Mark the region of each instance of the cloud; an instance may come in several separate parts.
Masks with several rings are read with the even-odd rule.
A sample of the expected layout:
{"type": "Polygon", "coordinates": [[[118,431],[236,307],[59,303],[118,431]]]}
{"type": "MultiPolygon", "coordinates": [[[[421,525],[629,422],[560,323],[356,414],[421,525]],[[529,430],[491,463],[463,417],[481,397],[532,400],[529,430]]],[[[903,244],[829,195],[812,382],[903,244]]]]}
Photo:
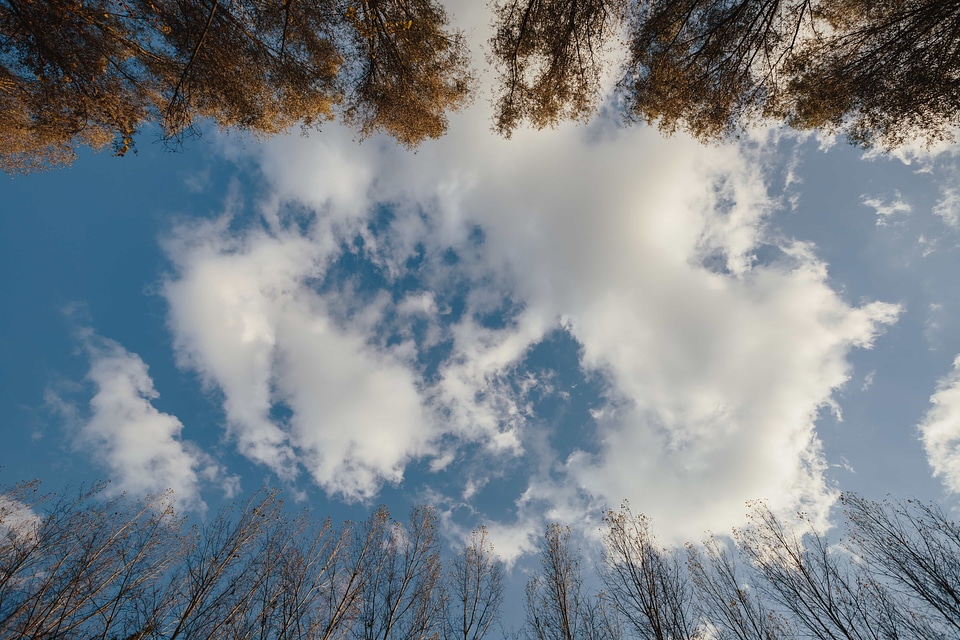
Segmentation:
{"type": "Polygon", "coordinates": [[[167,248],[181,277],[166,283],[163,290],[170,306],[169,322],[175,338],[175,349],[181,365],[198,370],[208,385],[222,388],[229,435],[236,443],[241,454],[268,467],[284,479],[292,479],[298,474],[297,462],[286,433],[270,419],[271,406],[272,365],[276,340],[276,309],[270,302],[293,288],[295,282],[315,272],[314,248],[307,240],[290,237],[270,237],[261,232],[240,238],[230,237],[224,220],[187,229],[169,240],[167,248]]]}
{"type": "MultiPolygon", "coordinates": [[[[940,198],[935,204],[933,208],[933,213],[941,218],[944,223],[953,228],[960,228],[960,190],[951,184],[945,184],[940,186],[940,198]]],[[[954,180],[958,177],[954,175],[954,180]]]]}
{"type": "Polygon", "coordinates": [[[518,560],[525,555],[538,551],[540,538],[543,534],[545,523],[541,517],[527,517],[511,522],[492,522],[487,526],[489,538],[493,542],[495,555],[506,564],[507,570],[511,569],[518,560]]]}
{"type": "Polygon", "coordinates": [[[929,350],[936,351],[940,346],[940,333],[942,332],[944,323],[949,317],[945,311],[943,305],[938,303],[932,303],[928,305],[928,312],[924,324],[923,335],[928,345],[929,350]]]}
{"type": "Polygon", "coordinates": [[[893,158],[909,166],[917,166],[916,173],[923,173],[931,172],[935,163],[941,159],[953,159],[960,151],[960,146],[957,142],[958,129],[953,129],[946,138],[931,143],[921,138],[911,140],[892,150],[886,150],[880,147],[871,148],[862,154],[863,159],[870,160],[893,158]]]}
{"type": "Polygon", "coordinates": [[[819,410],[833,403],[832,394],[850,378],[849,350],[869,347],[884,325],[895,322],[901,309],[885,303],[848,304],[829,284],[827,266],[816,258],[814,247],[767,233],[766,223],[777,202],[766,192],[764,144],[705,148],[682,137],[666,140],[647,128],[604,133],[570,127],[534,135],[520,130],[509,144],[466,125],[410,158],[387,144],[340,148],[338,161],[363,180],[365,200],[344,198],[320,171],[289,180],[296,167],[324,166],[329,147],[288,138],[264,146],[261,161],[266,175],[273,176],[274,201],[308,202],[322,217],[343,220],[390,202],[396,215],[371,245],[372,259],[393,274],[404,274],[415,256],[419,278],[429,282],[437,312],[424,305],[451,344],[449,355],[439,363],[437,383],[419,387],[428,407],[442,407],[450,422],[442,428],[459,443],[471,436],[523,458],[531,430],[552,428],[534,420],[517,387],[525,354],[555,329],[566,329],[580,345],[583,375],[603,375],[611,387],[593,428],[598,449],[584,446],[567,459],[555,460],[549,476],[531,474],[530,490],[565,484],[543,497],[559,515],[626,498],[661,521],[664,535],[698,535],[706,528],[724,529],[742,519],[745,500],[762,497],[783,508],[806,508],[822,517],[834,497],[823,476],[826,463],[815,430],[819,410]],[[443,320],[441,310],[450,287],[466,291],[461,317],[443,320]],[[774,247],[778,257],[760,262],[755,255],[759,246],[774,247]],[[492,313],[509,316],[501,326],[488,326],[481,319],[492,313]],[[439,257],[454,251],[458,261],[446,265],[439,257]]]}
{"type": "Polygon", "coordinates": [[[0,494],[0,536],[7,538],[20,539],[20,541],[30,541],[35,540],[38,527],[42,524],[41,518],[30,505],[24,503],[10,495],[0,494]]]}
{"type": "MultiPolygon", "coordinates": [[[[706,295],[688,297],[689,313],[672,319],[685,325],[670,343],[621,339],[619,353],[602,332],[584,342],[615,372],[620,399],[599,417],[603,443],[600,453],[572,455],[567,465],[583,487],[611,502],[625,498],[662,523],[665,536],[690,536],[690,530],[720,529],[741,514],[745,500],[762,497],[783,510],[803,508],[824,525],[833,493],[823,479],[825,461],[814,429],[819,409],[832,403],[831,394],[850,378],[845,355],[853,345],[868,346],[880,325],[895,320],[897,308],[877,303],[856,310],[846,305],[815,275],[787,271],[753,276],[764,282],[749,282],[713,301],[706,295]]],[[[638,333],[655,336],[668,329],[639,316],[631,324],[638,333]]],[[[607,324],[607,336],[622,335],[607,324]]]]}
{"type": "Polygon", "coordinates": [[[310,234],[290,229],[275,233],[257,229],[234,235],[223,221],[184,229],[167,242],[167,249],[176,266],[176,274],[162,288],[170,306],[170,324],[181,365],[197,370],[209,384],[223,391],[228,434],[242,454],[290,482],[305,468],[320,487],[352,501],[373,497],[384,482],[400,482],[408,459],[430,452],[435,425],[423,411],[414,376],[404,363],[404,345],[384,346],[371,343],[370,326],[381,320],[377,305],[361,306],[344,298],[344,306],[334,308],[313,286],[322,276],[335,252],[330,228],[317,225],[310,234]]]}
{"type": "Polygon", "coordinates": [[[353,500],[371,499],[385,482],[402,482],[412,461],[426,460],[425,473],[443,474],[451,497],[477,503],[506,486],[497,473],[509,474],[516,499],[504,512],[484,513],[494,542],[510,557],[529,551],[547,518],[581,526],[624,498],[654,518],[663,538],[699,537],[706,528],[721,531],[742,521],[748,499],[765,498],[777,509],[802,508],[823,517],[835,494],[823,476],[828,464],[816,433],[817,417],[851,376],[849,352],[869,346],[886,325],[896,321],[901,308],[880,302],[849,303],[833,286],[815,247],[779,235],[769,219],[781,204],[768,190],[778,147],[769,138],[707,148],[681,135],[667,140],[648,127],[624,129],[609,121],[542,132],[517,131],[510,142],[490,136],[482,107],[453,116],[448,137],[427,143],[413,156],[379,136],[356,146],[350,132],[332,124],[314,139],[276,138],[254,149],[269,191],[254,204],[263,221],[243,228],[231,219],[180,228],[166,244],[175,269],[163,286],[179,361],[222,393],[228,437],[244,455],[291,481],[303,470],[326,491],[353,500]],[[577,345],[578,376],[602,381],[602,396],[571,448],[539,447],[558,427],[539,416],[530,392],[546,385],[524,362],[533,349],[560,330],[577,345]]]}
{"type": "Polygon", "coordinates": [[[953,493],[960,493],[960,355],[953,361],[953,370],[938,381],[937,390],[929,399],[932,405],[918,426],[921,440],[934,475],[942,481],[947,490],[953,493]]]}
{"type": "Polygon", "coordinates": [[[289,405],[293,412],[290,424],[293,441],[317,484],[331,492],[350,498],[373,498],[384,481],[394,483],[401,482],[407,460],[429,452],[435,426],[423,411],[414,378],[389,349],[381,350],[367,345],[364,335],[338,328],[324,313],[322,305],[305,306],[292,310],[284,317],[279,331],[280,341],[275,371],[277,392],[289,405]]]}
{"type": "Polygon", "coordinates": [[[222,469],[194,443],[182,439],[183,424],[174,416],[158,411],[151,403],[159,396],[143,360],[114,341],[100,337],[87,330],[82,332],[84,345],[90,360],[90,368],[87,376],[97,390],[89,404],[90,415],[77,432],[76,445],[109,470],[112,488],[117,491],[124,491],[140,495],[158,494],[171,488],[178,508],[203,510],[205,506],[200,496],[200,486],[203,481],[225,480],[222,469]]]}
{"type": "MultiPolygon", "coordinates": [[[[954,229],[960,227],[960,190],[955,186],[960,175],[960,168],[957,163],[960,146],[956,141],[956,135],[960,130],[954,130],[950,139],[940,141],[932,145],[926,145],[918,140],[889,152],[874,149],[864,154],[863,158],[871,160],[892,158],[900,161],[906,165],[916,166],[916,173],[930,174],[939,191],[939,197],[932,207],[932,213],[940,218],[944,224],[954,229]]],[[[863,198],[863,203],[876,209],[878,217],[877,225],[882,226],[890,221],[892,217],[901,213],[910,213],[912,207],[902,201],[900,194],[896,192],[893,202],[887,204],[878,198],[871,199],[863,198]]],[[[921,235],[920,242],[925,245],[923,256],[928,256],[935,248],[935,241],[925,240],[921,235]]]]}
{"type": "Polygon", "coordinates": [[[874,209],[877,216],[877,226],[887,226],[896,222],[895,217],[908,214],[912,211],[912,207],[908,203],[904,202],[900,192],[896,191],[892,199],[888,201],[880,198],[869,198],[863,195],[861,198],[862,203],[866,206],[874,209]]]}

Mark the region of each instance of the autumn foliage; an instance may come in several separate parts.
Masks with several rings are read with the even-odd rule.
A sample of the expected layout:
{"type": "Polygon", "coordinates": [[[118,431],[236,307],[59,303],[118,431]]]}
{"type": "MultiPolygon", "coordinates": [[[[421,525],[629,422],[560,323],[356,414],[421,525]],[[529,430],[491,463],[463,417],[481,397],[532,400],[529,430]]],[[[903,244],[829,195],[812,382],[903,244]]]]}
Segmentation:
{"type": "Polygon", "coordinates": [[[756,124],[785,123],[796,128],[841,133],[854,143],[888,149],[919,139],[928,143],[951,138],[953,128],[960,126],[960,4],[951,0],[502,0],[495,6],[495,34],[490,44],[501,81],[494,128],[507,135],[523,121],[542,129],[568,118],[582,120],[594,113],[605,89],[616,86],[616,104],[627,120],[651,123],[666,132],[685,131],[704,141],[727,139],[756,124]]]}
{"type": "Polygon", "coordinates": [[[146,122],[157,121],[166,140],[178,141],[205,121],[267,137],[295,126],[316,127],[339,114],[364,137],[381,130],[409,147],[443,134],[447,113],[468,103],[471,77],[463,35],[448,27],[446,11],[433,0],[0,0],[0,168],[15,174],[70,163],[78,146],[112,147],[119,156],[130,150],[135,134],[146,122]]]}

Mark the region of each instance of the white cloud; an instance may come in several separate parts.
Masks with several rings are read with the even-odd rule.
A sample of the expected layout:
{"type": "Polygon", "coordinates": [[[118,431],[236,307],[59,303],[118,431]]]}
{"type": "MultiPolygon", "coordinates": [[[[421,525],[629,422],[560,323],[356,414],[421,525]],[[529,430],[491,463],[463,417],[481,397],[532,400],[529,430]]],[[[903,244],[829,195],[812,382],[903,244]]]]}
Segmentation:
{"type": "Polygon", "coordinates": [[[42,521],[32,507],[9,495],[0,494],[0,537],[9,538],[18,538],[22,540],[30,540],[35,539],[37,530],[42,521]]]}
{"type": "MultiPolygon", "coordinates": [[[[933,208],[933,213],[941,218],[945,224],[953,228],[960,228],[960,190],[952,184],[943,184],[940,189],[940,198],[935,204],[933,208]]],[[[955,180],[957,175],[952,176],[955,180]]]]}
{"type": "MultiPolygon", "coordinates": [[[[533,423],[513,385],[522,356],[550,331],[563,326],[581,343],[583,369],[605,374],[613,385],[599,427],[600,448],[557,461],[568,487],[546,497],[558,511],[582,509],[583,491],[612,505],[625,498],[660,521],[664,535],[698,535],[706,528],[725,529],[743,518],[745,500],[762,497],[783,508],[801,507],[822,516],[834,495],[822,476],[826,465],[814,428],[819,410],[833,405],[832,395],[850,376],[847,354],[853,347],[869,347],[881,326],[896,321],[900,307],[879,303],[850,306],[829,284],[826,265],[817,260],[813,246],[778,240],[782,257],[767,264],[756,264],[755,247],[770,240],[764,222],[773,206],[762,175],[763,147],[703,147],[682,137],[666,140],[645,127],[598,136],[573,126],[536,134],[520,130],[510,143],[492,137],[467,117],[447,138],[428,144],[414,157],[385,144],[341,148],[339,161],[364,180],[367,200],[345,200],[335,188],[325,198],[321,171],[294,181],[285,177],[313,165],[324,166],[328,147],[290,138],[265,145],[262,160],[267,176],[285,176],[274,183],[274,201],[304,201],[336,220],[389,201],[398,214],[374,251],[391,273],[403,273],[405,261],[420,250],[425,257],[420,273],[439,289],[467,286],[467,313],[449,329],[453,352],[441,366],[439,383],[423,392],[430,407],[443,407],[450,419],[443,429],[462,440],[473,438],[520,456],[533,423]],[[519,310],[503,328],[484,327],[475,318],[507,300],[519,310]],[[461,258],[455,266],[442,264],[438,257],[452,247],[461,258]],[[391,230],[417,228],[416,242],[391,230]],[[476,243],[472,230],[480,228],[484,242],[476,243]]],[[[531,488],[550,484],[533,474],[531,488]]],[[[324,136],[343,136],[335,128],[324,136]]]]}
{"type": "MultiPolygon", "coordinates": [[[[256,230],[233,236],[222,223],[185,229],[168,243],[168,251],[176,264],[177,274],[163,285],[170,307],[170,324],[181,363],[200,372],[207,382],[223,390],[228,433],[244,456],[267,466],[282,479],[293,480],[304,467],[322,488],[351,500],[373,497],[383,482],[400,482],[408,459],[430,452],[435,425],[423,411],[413,375],[404,365],[404,348],[373,345],[369,331],[381,318],[376,303],[365,308],[345,326],[336,321],[346,312],[332,308],[310,285],[311,280],[321,277],[334,250],[330,227],[316,228],[311,235],[288,230],[275,233],[256,230]],[[277,416],[282,406],[292,412],[288,420],[277,416]]],[[[345,307],[357,307],[356,303],[345,301],[345,307]]]]}
{"type": "Polygon", "coordinates": [[[222,469],[194,444],[181,438],[183,425],[176,417],[157,410],[151,403],[158,397],[146,365],[138,355],[128,352],[120,344],[85,331],[82,338],[90,359],[88,378],[96,387],[96,393],[90,401],[90,417],[82,425],[77,435],[76,445],[109,469],[112,489],[141,495],[158,494],[172,488],[177,505],[184,509],[205,509],[200,495],[200,485],[203,480],[223,480],[222,469]]]}
{"type": "Polygon", "coordinates": [[[944,322],[948,317],[942,304],[934,303],[928,304],[928,312],[924,324],[923,335],[931,351],[937,350],[940,346],[940,334],[943,329],[944,322]]]}
{"type": "Polygon", "coordinates": [[[901,215],[907,215],[912,211],[912,207],[908,203],[904,202],[900,192],[896,191],[892,199],[888,201],[878,197],[874,198],[869,198],[863,195],[861,198],[862,203],[866,206],[874,209],[877,217],[877,226],[887,226],[896,223],[896,218],[901,215]]]}
{"type": "Polygon", "coordinates": [[[492,522],[487,525],[489,538],[494,546],[494,552],[506,565],[509,571],[522,556],[538,551],[540,538],[543,534],[545,523],[543,519],[538,517],[529,517],[511,522],[492,522]]]}
{"type": "Polygon", "coordinates": [[[907,166],[917,166],[916,173],[926,173],[932,171],[934,163],[939,159],[956,157],[960,150],[960,146],[957,142],[957,135],[960,131],[955,129],[950,132],[947,138],[931,144],[921,138],[913,139],[890,151],[877,147],[868,150],[861,156],[867,160],[874,160],[892,158],[898,160],[907,166]]]}
{"type": "MultiPolygon", "coordinates": [[[[767,232],[767,219],[778,203],[766,190],[767,139],[708,148],[682,136],[666,139],[649,127],[622,129],[608,121],[541,132],[518,130],[510,142],[489,135],[486,109],[479,105],[451,118],[450,133],[411,155],[380,137],[356,146],[350,132],[332,124],[314,138],[276,138],[255,150],[271,193],[260,203],[267,229],[230,230],[229,223],[186,229],[167,246],[177,271],[165,286],[179,359],[223,392],[228,433],[243,454],[289,479],[305,467],[320,486],[350,498],[370,498],[384,482],[400,481],[411,459],[429,458],[434,474],[469,469],[455,493],[459,500],[494,489],[465,455],[529,460],[525,499],[517,502],[515,523],[495,514],[490,534],[508,557],[531,550],[547,516],[582,524],[585,510],[629,498],[636,509],[652,515],[663,537],[699,537],[704,529],[725,530],[742,520],[748,499],[765,498],[783,510],[801,507],[820,517],[834,497],[824,478],[826,462],[815,430],[817,416],[851,375],[848,353],[870,344],[883,325],[895,321],[900,308],[880,303],[849,304],[834,290],[814,248],[767,232]],[[560,327],[580,343],[583,372],[608,381],[607,401],[569,459],[531,446],[535,431],[552,428],[536,418],[521,388],[521,363],[531,347],[560,327]],[[348,286],[317,291],[342,243],[363,237],[364,257],[378,266],[391,285],[414,271],[424,290],[363,298],[348,286]],[[306,232],[284,222],[287,202],[304,204],[318,215],[306,232]],[[417,357],[440,343],[450,346],[431,381],[425,378],[417,357]],[[373,232],[365,223],[385,209],[391,214],[385,228],[373,232]],[[777,245],[780,258],[757,262],[760,245],[777,245]],[[513,309],[503,325],[487,326],[481,318],[513,309]],[[461,316],[452,313],[451,292],[463,293],[461,316]],[[413,337],[412,322],[426,324],[426,337],[413,337]],[[384,341],[387,324],[401,342],[384,341]]],[[[902,213],[907,205],[899,198],[876,207],[902,213]]]]}
{"type": "MultiPolygon", "coordinates": [[[[955,142],[960,129],[952,131],[952,139],[944,140],[932,145],[926,145],[918,140],[887,153],[877,149],[864,154],[863,158],[871,160],[893,158],[907,165],[917,166],[916,173],[930,174],[934,182],[939,187],[939,197],[932,209],[932,213],[941,218],[944,224],[954,229],[960,228],[960,190],[956,186],[960,173],[960,168],[957,163],[960,152],[960,143],[955,142]]],[[[894,202],[885,205],[880,199],[863,199],[864,204],[876,208],[878,216],[878,225],[886,224],[896,214],[910,212],[910,206],[903,202],[897,191],[894,202]]],[[[927,256],[934,251],[936,242],[920,237],[920,242],[924,247],[923,256],[927,256]]]]}
{"type": "Polygon", "coordinates": [[[281,321],[279,351],[275,367],[277,392],[293,409],[291,421],[292,439],[316,482],[329,491],[351,498],[369,498],[375,495],[383,481],[400,482],[408,459],[430,452],[434,427],[422,409],[413,376],[389,351],[375,349],[367,345],[363,335],[337,328],[324,313],[322,305],[304,305],[297,309],[290,309],[281,321]]]}
{"type": "Polygon", "coordinates": [[[953,370],[938,381],[937,390],[930,398],[932,406],[918,426],[922,442],[935,477],[939,477],[950,493],[960,493],[960,355],[953,361],[953,370]]]}
{"type": "Polygon", "coordinates": [[[219,386],[225,395],[224,406],[230,435],[243,455],[270,468],[283,479],[293,479],[298,473],[297,462],[286,433],[271,419],[272,368],[276,341],[276,314],[283,305],[284,293],[293,291],[298,281],[316,272],[315,248],[307,239],[288,236],[276,238],[261,232],[242,238],[232,238],[226,229],[226,220],[213,224],[187,229],[168,242],[168,252],[174,260],[180,278],[166,283],[164,293],[170,305],[170,323],[180,363],[198,370],[208,384],[219,386]],[[281,297],[278,306],[271,303],[281,297]]]}

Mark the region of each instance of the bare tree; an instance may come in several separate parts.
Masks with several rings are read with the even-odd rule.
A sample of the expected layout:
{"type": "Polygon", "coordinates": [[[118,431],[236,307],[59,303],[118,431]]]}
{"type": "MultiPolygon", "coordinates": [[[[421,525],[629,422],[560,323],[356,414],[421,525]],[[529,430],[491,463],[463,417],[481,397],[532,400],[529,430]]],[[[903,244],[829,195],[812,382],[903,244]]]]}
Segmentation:
{"type": "Polygon", "coordinates": [[[206,526],[194,529],[187,541],[187,550],[181,566],[170,576],[168,590],[164,595],[164,614],[159,626],[164,637],[173,640],[177,638],[214,637],[224,634],[224,630],[236,626],[246,610],[254,606],[254,599],[264,579],[269,575],[258,570],[257,563],[260,543],[269,532],[274,522],[280,519],[282,505],[275,491],[261,491],[240,506],[222,511],[206,526]]]}
{"type": "Polygon", "coordinates": [[[960,524],[950,519],[938,506],[914,500],[877,503],[847,492],[842,498],[849,535],[848,545],[869,569],[873,582],[890,584],[895,592],[906,594],[909,600],[891,603],[892,613],[901,626],[931,638],[955,636],[960,630],[960,524]]]}
{"type": "Polygon", "coordinates": [[[18,509],[0,514],[0,523],[6,530],[0,545],[0,637],[108,637],[128,629],[151,629],[154,612],[152,594],[173,562],[179,557],[179,523],[166,503],[132,503],[122,498],[101,501],[103,484],[79,493],[76,497],[53,499],[44,513],[23,520],[23,513],[39,506],[35,497],[36,485],[22,485],[4,493],[5,505],[18,504],[18,509]]]}
{"type": "Polygon", "coordinates": [[[698,622],[693,600],[693,593],[687,579],[685,566],[677,550],[669,550],[659,547],[651,531],[649,519],[642,514],[634,515],[625,502],[618,512],[608,511],[605,521],[603,580],[618,610],[640,638],[652,640],[691,640],[703,637],[704,632],[698,622]]]}
{"type": "Polygon", "coordinates": [[[338,633],[343,634],[349,626],[350,616],[355,610],[351,603],[359,593],[358,577],[345,583],[340,574],[341,568],[350,564],[349,529],[336,530],[329,520],[317,521],[306,511],[295,518],[277,517],[257,542],[252,557],[254,576],[251,581],[253,592],[246,605],[231,625],[227,635],[232,638],[267,639],[327,639],[338,633]]]}
{"type": "MultiPolygon", "coordinates": [[[[370,640],[421,640],[440,637],[444,630],[444,600],[436,514],[431,507],[415,507],[406,526],[392,520],[384,507],[363,523],[334,528],[329,520],[316,520],[307,512],[288,516],[276,491],[262,490],[243,503],[222,510],[207,523],[183,532],[183,521],[174,516],[169,495],[147,501],[122,496],[105,500],[102,485],[71,498],[43,498],[34,482],[0,490],[0,637],[159,639],[228,637],[238,640],[329,640],[355,636],[370,640]]],[[[472,546],[467,579],[482,589],[467,596],[467,602],[478,606],[468,637],[479,639],[495,617],[502,587],[500,568],[482,534],[472,546]]]]}
{"type": "Polygon", "coordinates": [[[448,611],[445,638],[449,640],[482,640],[498,618],[504,591],[503,578],[503,564],[494,554],[493,544],[489,542],[487,529],[481,526],[473,531],[463,549],[451,560],[448,575],[448,611]]]}
{"type": "Polygon", "coordinates": [[[731,550],[718,539],[711,537],[700,546],[687,545],[687,564],[694,589],[698,608],[702,617],[714,625],[719,640],[733,639],[740,640],[786,640],[795,636],[787,620],[769,607],[757,589],[759,578],[752,570],[752,565],[739,562],[737,550],[731,550]]]}
{"type": "Polygon", "coordinates": [[[625,637],[622,620],[615,603],[607,593],[601,591],[593,596],[592,600],[584,615],[584,620],[586,631],[585,637],[592,640],[620,640],[625,637]]]}
{"type": "Polygon", "coordinates": [[[415,507],[411,512],[408,527],[390,519],[390,512],[384,507],[380,507],[357,533],[355,551],[361,567],[363,580],[358,614],[353,635],[364,640],[418,640],[440,634],[443,625],[442,566],[439,554],[436,512],[430,507],[415,507]]]}
{"type": "Polygon", "coordinates": [[[580,563],[580,550],[572,546],[570,529],[555,523],[548,526],[541,544],[541,571],[533,576],[526,586],[526,614],[524,633],[531,640],[618,640],[620,635],[619,619],[609,600],[602,594],[592,596],[585,591],[580,563]]]}
{"type": "Polygon", "coordinates": [[[868,568],[862,568],[853,563],[847,551],[838,545],[830,545],[825,536],[801,519],[797,525],[789,525],[775,515],[765,503],[753,503],[751,514],[752,525],[738,533],[744,554],[756,567],[762,579],[761,588],[770,598],[789,613],[795,625],[811,637],[822,639],[876,640],[908,636],[908,630],[902,627],[888,608],[896,603],[895,596],[876,581],[868,568]]]}

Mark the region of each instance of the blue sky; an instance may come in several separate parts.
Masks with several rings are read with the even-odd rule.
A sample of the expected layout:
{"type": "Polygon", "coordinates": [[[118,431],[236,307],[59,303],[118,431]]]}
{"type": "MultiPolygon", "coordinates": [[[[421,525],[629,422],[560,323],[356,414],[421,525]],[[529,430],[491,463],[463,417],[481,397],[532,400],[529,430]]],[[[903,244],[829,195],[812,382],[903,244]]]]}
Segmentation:
{"type": "Polygon", "coordinates": [[[198,515],[268,484],[334,518],[357,517],[381,501],[401,514],[414,502],[437,504],[449,541],[485,522],[501,555],[524,566],[548,522],[560,521],[594,538],[604,509],[628,499],[635,511],[648,513],[663,540],[699,539],[705,530],[726,531],[742,522],[745,500],[762,498],[781,511],[804,509],[826,524],[839,491],[918,496],[955,508],[960,490],[960,284],[960,166],[955,145],[876,156],[835,141],[776,130],[755,132],[736,143],[711,146],[606,119],[544,132],[518,131],[510,142],[490,134],[486,99],[452,119],[449,134],[412,154],[379,137],[358,143],[334,123],[306,138],[295,134],[261,143],[213,132],[171,154],[144,131],[135,156],[82,153],[71,168],[3,181],[0,223],[0,405],[6,430],[0,465],[4,483],[39,477],[48,489],[110,477],[112,490],[144,495],[173,487],[181,508],[198,515]]]}

